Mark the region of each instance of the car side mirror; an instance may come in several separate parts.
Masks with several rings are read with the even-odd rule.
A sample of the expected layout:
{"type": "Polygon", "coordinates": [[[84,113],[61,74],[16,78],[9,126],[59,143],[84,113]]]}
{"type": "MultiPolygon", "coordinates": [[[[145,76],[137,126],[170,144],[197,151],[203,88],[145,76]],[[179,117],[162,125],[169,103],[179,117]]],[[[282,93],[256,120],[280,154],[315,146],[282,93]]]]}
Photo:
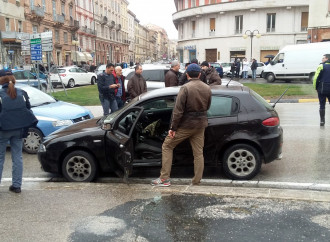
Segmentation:
{"type": "Polygon", "coordinates": [[[103,131],[104,130],[107,131],[111,131],[112,129],[112,125],[110,123],[104,122],[101,127],[103,131]]]}

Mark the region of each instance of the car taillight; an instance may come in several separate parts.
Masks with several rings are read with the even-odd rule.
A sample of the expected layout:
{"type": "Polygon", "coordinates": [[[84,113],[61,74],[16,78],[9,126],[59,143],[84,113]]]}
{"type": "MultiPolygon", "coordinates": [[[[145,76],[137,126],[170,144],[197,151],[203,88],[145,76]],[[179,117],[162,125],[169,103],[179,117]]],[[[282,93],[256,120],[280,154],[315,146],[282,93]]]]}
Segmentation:
{"type": "Polygon", "coordinates": [[[67,75],[65,74],[60,74],[61,77],[65,77],[67,75]]]}
{"type": "Polygon", "coordinates": [[[280,122],[278,117],[272,117],[270,118],[269,118],[263,121],[262,124],[265,126],[275,126],[279,125],[280,122]]]}

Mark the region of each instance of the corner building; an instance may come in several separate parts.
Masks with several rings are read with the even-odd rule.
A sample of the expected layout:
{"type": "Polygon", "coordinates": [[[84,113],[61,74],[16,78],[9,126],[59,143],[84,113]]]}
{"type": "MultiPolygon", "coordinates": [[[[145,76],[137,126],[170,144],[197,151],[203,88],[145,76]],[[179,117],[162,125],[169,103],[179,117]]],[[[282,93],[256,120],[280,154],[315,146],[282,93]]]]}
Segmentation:
{"type": "Polygon", "coordinates": [[[206,60],[210,62],[226,62],[231,61],[236,58],[255,58],[259,61],[268,61],[263,57],[269,54],[276,55],[280,49],[289,44],[298,44],[307,42],[308,17],[309,13],[309,0],[203,0],[174,0],[177,11],[173,15],[173,21],[178,31],[178,46],[177,48],[180,62],[190,62],[192,58],[196,58],[200,61],[206,60]]]}

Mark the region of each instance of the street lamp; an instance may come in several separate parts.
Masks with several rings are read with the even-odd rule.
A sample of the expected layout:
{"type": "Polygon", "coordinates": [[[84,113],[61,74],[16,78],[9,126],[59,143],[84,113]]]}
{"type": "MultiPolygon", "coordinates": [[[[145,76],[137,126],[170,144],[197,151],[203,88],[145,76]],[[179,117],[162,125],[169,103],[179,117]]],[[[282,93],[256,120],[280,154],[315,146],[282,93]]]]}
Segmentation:
{"type": "Polygon", "coordinates": [[[77,58],[77,46],[79,45],[79,41],[77,40],[72,40],[72,43],[75,47],[75,53],[76,65],[78,65],[77,58]]]}
{"type": "Polygon", "coordinates": [[[249,36],[251,40],[251,50],[250,57],[252,60],[252,41],[254,36],[257,36],[255,37],[259,38],[261,37],[261,33],[260,35],[259,30],[255,30],[251,31],[252,30],[246,30],[244,35],[243,36],[244,39],[248,38],[249,36]]]}

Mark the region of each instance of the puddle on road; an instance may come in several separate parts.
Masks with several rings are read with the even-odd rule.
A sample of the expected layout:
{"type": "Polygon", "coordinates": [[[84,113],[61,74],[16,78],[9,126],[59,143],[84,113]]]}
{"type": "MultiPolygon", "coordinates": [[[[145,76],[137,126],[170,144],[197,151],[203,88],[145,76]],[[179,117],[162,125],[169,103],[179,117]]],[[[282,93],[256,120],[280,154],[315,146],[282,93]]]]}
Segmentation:
{"type": "Polygon", "coordinates": [[[88,217],[75,223],[74,230],[70,237],[70,241],[155,241],[218,241],[224,238],[228,241],[241,241],[245,237],[245,241],[265,240],[289,241],[293,240],[306,241],[326,241],[330,236],[327,220],[329,217],[322,216],[330,210],[330,203],[312,203],[297,201],[239,198],[229,198],[200,195],[168,195],[164,196],[156,196],[150,199],[131,201],[106,211],[98,216],[88,217]]]}

